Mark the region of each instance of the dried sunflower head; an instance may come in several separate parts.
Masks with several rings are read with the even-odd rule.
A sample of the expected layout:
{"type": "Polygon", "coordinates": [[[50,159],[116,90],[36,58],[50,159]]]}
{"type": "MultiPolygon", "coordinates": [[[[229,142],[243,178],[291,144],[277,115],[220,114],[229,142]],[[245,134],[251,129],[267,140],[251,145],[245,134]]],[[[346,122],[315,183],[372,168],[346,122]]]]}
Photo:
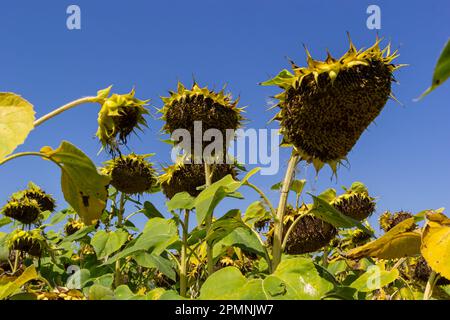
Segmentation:
{"type": "Polygon", "coordinates": [[[22,192],[22,196],[27,198],[36,200],[42,212],[43,211],[48,211],[52,212],[56,209],[55,199],[44,191],[38,186],[31,182],[30,182],[27,189],[23,191],[22,192]]]}
{"type": "Polygon", "coordinates": [[[66,224],[64,227],[65,232],[67,236],[69,236],[73,234],[82,229],[85,225],[84,223],[78,220],[70,219],[66,224]]]}
{"type": "Polygon", "coordinates": [[[301,157],[306,161],[313,164],[318,172],[327,163],[335,173],[337,165],[344,160],[368,125],[376,118],[383,108],[391,94],[391,83],[393,79],[393,72],[400,67],[391,63],[398,56],[397,52],[391,53],[389,44],[383,51],[379,46],[380,42],[377,38],[376,44],[365,50],[357,50],[350,40],[350,50],[339,59],[334,59],[329,53],[326,61],[318,61],[313,59],[307,50],[308,67],[299,67],[292,62],[293,74],[285,69],[274,78],[261,84],[264,85],[276,85],[283,89],[283,92],[275,96],[279,101],[280,112],[273,118],[280,121],[284,144],[293,145],[301,157]]]}
{"type": "Polygon", "coordinates": [[[151,191],[157,184],[156,172],[153,166],[154,165],[145,159],[153,155],[152,154],[142,155],[137,155],[133,153],[125,156],[120,156],[114,159],[105,162],[105,166],[101,169],[101,173],[111,176],[111,184],[118,190],[127,194],[140,194],[151,191]]]}
{"type": "Polygon", "coordinates": [[[56,287],[53,291],[49,292],[42,291],[38,292],[35,292],[38,301],[39,300],[87,300],[87,299],[83,294],[81,291],[73,289],[69,289],[65,287],[56,287]]]}
{"type": "Polygon", "coordinates": [[[38,257],[41,256],[43,250],[45,246],[45,240],[41,233],[41,230],[37,229],[31,230],[32,231],[27,231],[16,229],[9,235],[8,242],[8,246],[10,250],[17,250],[28,253],[29,255],[38,257]]]}
{"type": "MultiPolygon", "coordinates": [[[[161,185],[162,190],[166,197],[170,199],[176,194],[182,192],[186,192],[195,197],[202,191],[197,189],[205,184],[205,169],[203,164],[194,164],[178,162],[173,165],[163,168],[164,173],[159,178],[159,182],[161,185]]],[[[235,166],[228,164],[216,164],[211,165],[212,181],[213,183],[221,179],[230,173],[235,178],[237,174],[235,166]]]]}
{"type": "Polygon", "coordinates": [[[41,212],[40,206],[36,200],[24,197],[20,199],[15,199],[13,198],[9,200],[7,204],[3,207],[2,211],[5,216],[12,218],[24,224],[31,224],[37,221],[41,212]]]}
{"type": "Polygon", "coordinates": [[[370,197],[367,189],[363,184],[359,182],[352,183],[351,189],[346,189],[346,192],[342,195],[336,198],[332,203],[335,208],[345,215],[359,221],[361,221],[369,217],[375,210],[375,203],[374,198],[370,197]]]}
{"type": "MultiPolygon", "coordinates": [[[[337,234],[337,229],[332,225],[316,217],[306,213],[308,206],[304,206],[297,211],[290,206],[288,206],[284,217],[283,236],[284,237],[292,224],[298,217],[299,215],[303,215],[294,227],[286,242],[285,252],[289,254],[302,254],[314,252],[329,244],[337,234]]],[[[273,222],[267,235],[269,243],[271,243],[273,235],[273,222]]]]}
{"type": "Polygon", "coordinates": [[[98,95],[98,100],[102,105],[101,109],[98,115],[98,129],[96,135],[102,144],[103,147],[114,153],[119,150],[119,144],[126,144],[129,135],[137,129],[141,131],[143,127],[148,127],[144,115],[150,114],[146,107],[150,100],[140,100],[135,97],[135,90],[133,89],[130,93],[121,95],[117,94],[113,94],[108,98],[111,87],[108,88],[100,91],[98,95]]]}
{"type": "MultiPolygon", "coordinates": [[[[202,88],[195,83],[191,89],[187,89],[183,84],[179,83],[176,93],[171,91],[169,97],[162,97],[164,105],[160,111],[165,122],[162,130],[170,135],[177,129],[185,129],[190,133],[191,141],[191,145],[190,150],[185,151],[193,153],[194,149],[194,121],[201,121],[202,138],[205,131],[211,129],[215,129],[219,130],[224,138],[227,137],[226,132],[227,129],[235,130],[239,128],[242,120],[242,108],[237,108],[238,99],[233,101],[230,94],[225,94],[223,90],[219,92],[214,92],[206,87],[202,88]]],[[[224,149],[219,156],[225,155],[228,141],[224,141],[224,149]]],[[[202,149],[209,143],[203,143],[202,149]]]]}
{"type": "MultiPolygon", "coordinates": [[[[391,212],[387,211],[380,216],[379,221],[380,227],[386,232],[387,232],[400,223],[405,220],[414,217],[411,213],[403,211],[400,211],[393,214],[391,212]]],[[[415,224],[412,228],[412,230],[416,228],[415,224]]]]}
{"type": "MultiPolygon", "coordinates": [[[[417,258],[413,259],[412,268],[411,272],[412,274],[413,279],[418,280],[425,283],[428,281],[432,270],[426,261],[421,255],[419,258],[417,258]]],[[[436,284],[439,285],[448,285],[450,284],[450,280],[445,278],[446,277],[439,277],[439,278],[436,284]]]]}

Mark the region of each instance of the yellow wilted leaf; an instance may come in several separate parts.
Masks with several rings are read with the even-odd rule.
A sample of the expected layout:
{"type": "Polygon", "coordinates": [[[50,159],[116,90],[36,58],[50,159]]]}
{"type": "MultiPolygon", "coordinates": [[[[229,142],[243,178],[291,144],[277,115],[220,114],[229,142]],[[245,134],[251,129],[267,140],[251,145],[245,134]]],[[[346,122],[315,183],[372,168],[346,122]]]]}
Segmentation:
{"type": "Polygon", "coordinates": [[[62,171],[61,180],[62,191],[65,199],[79,215],[83,222],[87,225],[94,224],[100,217],[106,205],[107,197],[107,187],[110,181],[109,177],[98,173],[97,169],[92,161],[80,150],[68,142],[63,141],[59,147],[54,150],[49,147],[42,148],[41,152],[58,164],[62,171]]]}
{"type": "Polygon", "coordinates": [[[17,146],[23,143],[32,129],[34,128],[35,113],[32,106],[28,101],[13,93],[0,93],[0,161],[15,150],[17,146]]]}
{"type": "Polygon", "coordinates": [[[428,220],[423,231],[421,253],[431,268],[445,278],[450,279],[450,219],[445,216],[444,214],[436,212],[430,212],[426,214],[428,220]]]}
{"type": "Polygon", "coordinates": [[[381,237],[371,242],[351,250],[345,256],[351,259],[359,259],[365,257],[373,257],[383,259],[392,259],[416,255],[420,254],[421,236],[420,231],[410,231],[415,225],[414,218],[410,218],[403,221],[381,237]]]}
{"type": "Polygon", "coordinates": [[[38,278],[38,275],[34,266],[35,265],[30,265],[32,266],[27,267],[21,275],[15,279],[15,280],[0,284],[0,300],[8,298],[10,296],[20,289],[21,285],[22,286],[29,281],[33,280],[38,278]]]}

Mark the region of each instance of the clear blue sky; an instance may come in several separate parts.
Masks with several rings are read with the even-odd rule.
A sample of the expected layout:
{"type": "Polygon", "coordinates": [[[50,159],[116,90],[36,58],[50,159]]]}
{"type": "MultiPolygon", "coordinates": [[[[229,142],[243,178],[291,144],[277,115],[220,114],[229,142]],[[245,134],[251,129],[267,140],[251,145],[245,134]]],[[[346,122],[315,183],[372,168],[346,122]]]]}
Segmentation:
{"type": "MultiPolygon", "coordinates": [[[[395,74],[400,83],[392,88],[403,106],[391,101],[349,154],[350,168],[340,168],[337,179],[331,180],[331,173],[328,169],[321,171],[316,181],[312,166],[305,170],[309,182],[307,190],[321,191],[329,187],[339,188],[358,180],[366,184],[373,195],[379,197],[376,217],[385,210],[408,210],[416,212],[429,208],[450,207],[450,130],[450,84],[446,84],[419,103],[412,102],[429,84],[437,57],[450,35],[450,4],[447,0],[435,1],[246,1],[86,1],[27,1],[17,0],[1,2],[0,36],[2,45],[0,52],[0,91],[14,91],[33,103],[39,116],[73,99],[95,94],[97,90],[113,84],[115,92],[126,93],[135,85],[138,98],[151,98],[154,106],[161,107],[160,96],[175,88],[178,79],[190,85],[193,74],[200,84],[219,88],[226,83],[233,94],[241,96],[241,104],[247,106],[247,128],[277,127],[266,123],[275,112],[266,110],[268,97],[278,92],[276,88],[261,87],[256,84],[288,66],[285,55],[304,65],[305,57],[301,43],[307,44],[314,57],[324,58],[326,47],[338,57],[348,49],[346,31],[350,32],[357,47],[369,46],[374,42],[376,31],[366,29],[367,5],[377,4],[381,7],[382,27],[378,34],[391,40],[394,48],[399,48],[401,56],[397,61],[411,65],[395,74]],[[66,7],[77,3],[82,9],[82,31],[69,31],[66,27],[66,7]]],[[[68,140],[82,149],[99,165],[107,158],[105,154],[97,156],[99,145],[94,137],[98,109],[96,105],[85,105],[69,112],[39,127],[17,151],[34,151],[45,145],[58,146],[61,140],[68,140]]],[[[57,197],[61,209],[65,206],[59,186],[59,169],[53,165],[37,158],[23,158],[0,167],[0,205],[4,204],[8,196],[32,180],[57,197]]],[[[139,153],[156,152],[155,163],[166,163],[169,158],[169,147],[158,140],[165,138],[158,133],[163,124],[159,119],[149,119],[149,128],[140,138],[132,138],[129,148],[139,153]]],[[[288,150],[282,150],[281,159],[282,171],[276,176],[258,176],[253,181],[269,193],[270,198],[277,203],[277,193],[268,189],[281,179],[288,157],[288,150]]],[[[234,207],[244,208],[258,197],[243,189],[247,199],[242,201],[232,200],[220,210],[234,207]]],[[[161,194],[143,197],[153,202],[160,210],[164,210],[164,199],[161,194]]],[[[305,171],[301,166],[298,177],[305,177],[305,171]]],[[[138,224],[146,220],[137,218],[138,224]]]]}

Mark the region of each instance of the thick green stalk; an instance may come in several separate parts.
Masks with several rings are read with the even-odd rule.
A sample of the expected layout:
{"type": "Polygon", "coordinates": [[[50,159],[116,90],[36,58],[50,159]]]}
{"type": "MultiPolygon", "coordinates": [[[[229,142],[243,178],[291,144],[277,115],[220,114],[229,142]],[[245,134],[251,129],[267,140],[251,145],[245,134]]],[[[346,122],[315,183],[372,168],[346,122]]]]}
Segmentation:
{"type": "MultiPolygon", "coordinates": [[[[214,270],[213,257],[213,249],[211,245],[207,243],[207,267],[208,275],[212,274],[214,270]]],[[[211,165],[205,162],[204,164],[205,172],[205,177],[206,187],[207,187],[211,186],[212,182],[211,181],[211,165]]],[[[206,234],[208,235],[210,232],[213,218],[211,213],[211,215],[207,216],[205,220],[206,228],[206,234]]]]}
{"type": "Polygon", "coordinates": [[[180,273],[180,294],[182,297],[186,297],[187,289],[187,272],[188,260],[187,253],[188,243],[189,221],[189,217],[190,211],[186,209],[184,215],[184,219],[182,227],[182,246],[181,250],[180,273]]]}
{"type": "Polygon", "coordinates": [[[281,260],[282,250],[283,220],[290,188],[295,172],[296,167],[299,160],[299,156],[294,151],[291,155],[281,189],[279,204],[277,210],[277,214],[276,218],[274,222],[274,232],[272,252],[272,271],[274,272],[281,260]]]}
{"type": "MultiPolygon", "coordinates": [[[[117,213],[117,227],[121,227],[123,222],[123,217],[125,202],[125,194],[121,192],[119,207],[119,209],[117,213]]],[[[115,264],[115,286],[116,288],[121,285],[121,266],[120,259],[118,259],[115,264]]]]}

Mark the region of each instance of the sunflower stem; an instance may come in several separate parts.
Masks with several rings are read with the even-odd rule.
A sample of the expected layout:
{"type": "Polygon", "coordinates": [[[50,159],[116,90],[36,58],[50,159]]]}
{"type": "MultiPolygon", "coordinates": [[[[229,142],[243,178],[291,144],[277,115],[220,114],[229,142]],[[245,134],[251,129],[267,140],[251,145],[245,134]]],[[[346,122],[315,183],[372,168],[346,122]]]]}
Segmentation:
{"type": "Polygon", "coordinates": [[[75,100],[58,108],[43,116],[34,122],[34,127],[37,127],[48,120],[66,111],[82,104],[88,103],[92,103],[97,102],[98,97],[89,96],[91,97],[86,97],[75,100]]]}
{"type": "Polygon", "coordinates": [[[439,277],[439,275],[434,271],[432,271],[430,275],[427,283],[426,286],[423,298],[423,300],[429,300],[431,297],[432,296],[434,287],[439,277]]]}
{"type": "MultiPolygon", "coordinates": [[[[212,275],[214,266],[213,263],[213,249],[211,245],[207,241],[207,267],[208,275],[212,275]]],[[[206,188],[207,188],[212,185],[211,178],[211,166],[205,161],[204,165],[205,173],[205,180],[206,188]]],[[[205,218],[206,230],[206,232],[207,236],[210,232],[212,223],[212,218],[213,214],[209,215],[205,218]]]]}
{"type": "Polygon", "coordinates": [[[50,159],[46,154],[38,152],[23,152],[19,153],[13,154],[8,157],[4,158],[1,162],[0,160],[0,166],[14,159],[26,156],[37,156],[42,157],[48,159],[50,159]]]}
{"type": "Polygon", "coordinates": [[[188,263],[187,250],[188,244],[189,216],[190,212],[187,208],[184,213],[184,219],[182,227],[182,246],[181,250],[180,273],[180,294],[182,297],[186,297],[187,289],[187,267],[188,263]]]}
{"type": "MultiPolygon", "coordinates": [[[[121,193],[119,205],[119,209],[117,213],[117,225],[115,225],[119,228],[122,227],[123,219],[123,215],[125,203],[125,194],[121,193]]],[[[116,288],[121,285],[121,266],[120,259],[118,259],[115,264],[115,281],[114,283],[116,288]]]]}
{"type": "Polygon", "coordinates": [[[295,172],[296,167],[299,160],[299,156],[293,151],[290,158],[281,189],[281,191],[277,213],[276,219],[274,222],[274,235],[272,251],[273,258],[272,259],[272,271],[274,272],[281,260],[282,250],[283,221],[285,211],[289,192],[290,188],[295,172]]]}
{"type": "Polygon", "coordinates": [[[248,181],[246,181],[245,184],[246,185],[256,191],[264,201],[271,211],[272,217],[276,217],[276,211],[273,206],[272,204],[263,191],[255,185],[251,183],[248,181]]]}

